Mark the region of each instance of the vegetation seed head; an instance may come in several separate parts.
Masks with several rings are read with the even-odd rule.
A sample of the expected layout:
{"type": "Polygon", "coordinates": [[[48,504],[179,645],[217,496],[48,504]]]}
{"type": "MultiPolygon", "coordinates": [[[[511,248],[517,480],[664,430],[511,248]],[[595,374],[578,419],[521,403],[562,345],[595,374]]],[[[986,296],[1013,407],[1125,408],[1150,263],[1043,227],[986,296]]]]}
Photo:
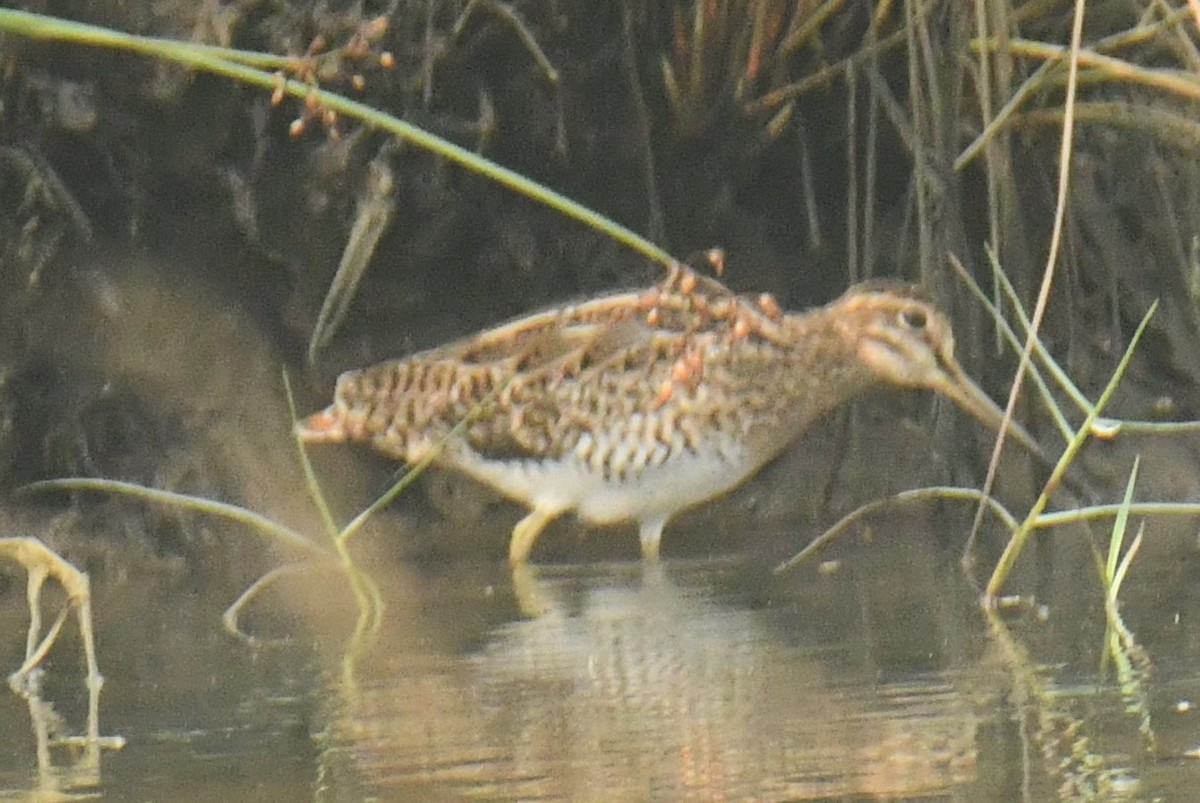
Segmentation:
{"type": "Polygon", "coordinates": [[[758,305],[760,309],[765,315],[772,320],[777,321],[781,319],[783,315],[782,309],[774,296],[768,293],[763,293],[758,298],[758,305]]]}
{"type": "Polygon", "coordinates": [[[723,248],[715,247],[705,251],[705,257],[714,272],[718,276],[722,276],[725,268],[725,252],[723,248]]]}
{"type": "Polygon", "coordinates": [[[371,20],[364,24],[361,30],[363,36],[372,42],[376,41],[384,35],[388,28],[388,20],[386,16],[380,16],[371,20]]]}

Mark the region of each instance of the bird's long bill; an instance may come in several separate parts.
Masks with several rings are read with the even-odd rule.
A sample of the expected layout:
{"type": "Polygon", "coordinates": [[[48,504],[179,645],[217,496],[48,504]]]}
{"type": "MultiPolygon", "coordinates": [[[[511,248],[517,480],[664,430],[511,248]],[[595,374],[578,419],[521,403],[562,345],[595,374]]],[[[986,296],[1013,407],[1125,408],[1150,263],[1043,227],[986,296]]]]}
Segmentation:
{"type": "MultiPolygon", "coordinates": [[[[955,360],[945,361],[943,368],[943,374],[935,390],[950,398],[963,409],[995,432],[999,432],[1005,414],[965,373],[955,360]]],[[[1010,420],[1006,431],[1033,454],[1049,465],[1053,465],[1053,462],[1029,433],[1016,420],[1010,420]]]]}

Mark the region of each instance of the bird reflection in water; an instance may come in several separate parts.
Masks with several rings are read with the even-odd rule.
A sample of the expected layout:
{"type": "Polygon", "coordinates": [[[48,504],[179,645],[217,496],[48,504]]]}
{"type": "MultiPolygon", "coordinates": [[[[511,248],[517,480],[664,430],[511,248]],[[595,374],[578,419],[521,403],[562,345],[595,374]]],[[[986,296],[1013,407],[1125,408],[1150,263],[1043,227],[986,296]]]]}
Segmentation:
{"type": "Polygon", "coordinates": [[[364,693],[360,708],[342,723],[369,775],[386,784],[426,783],[469,796],[584,799],[815,799],[833,795],[907,796],[941,793],[970,782],[974,774],[976,717],[970,703],[942,678],[886,685],[876,682],[877,667],[857,667],[862,645],[842,643],[805,648],[794,646],[778,613],[728,599],[734,566],[712,562],[632,565],[613,564],[518,572],[516,592],[532,617],[514,620],[491,631],[482,645],[462,656],[400,656],[364,693]]]}

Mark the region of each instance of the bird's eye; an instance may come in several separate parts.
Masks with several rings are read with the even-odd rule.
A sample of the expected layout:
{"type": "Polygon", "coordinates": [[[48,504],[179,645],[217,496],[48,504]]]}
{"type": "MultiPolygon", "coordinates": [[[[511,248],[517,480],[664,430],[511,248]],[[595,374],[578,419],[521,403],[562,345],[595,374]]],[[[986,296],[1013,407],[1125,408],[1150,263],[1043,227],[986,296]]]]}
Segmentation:
{"type": "Polygon", "coordinates": [[[901,311],[899,315],[900,322],[907,328],[918,331],[923,330],[927,325],[927,316],[924,310],[917,308],[908,308],[901,311]]]}

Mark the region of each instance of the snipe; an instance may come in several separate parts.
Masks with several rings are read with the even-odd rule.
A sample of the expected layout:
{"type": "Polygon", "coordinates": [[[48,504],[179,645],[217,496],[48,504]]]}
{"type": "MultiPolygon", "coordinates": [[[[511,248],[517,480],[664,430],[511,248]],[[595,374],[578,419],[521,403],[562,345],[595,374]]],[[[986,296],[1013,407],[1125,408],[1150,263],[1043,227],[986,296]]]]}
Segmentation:
{"type": "MultiPolygon", "coordinates": [[[[533,510],[513,528],[509,557],[512,564],[525,562],[546,524],[569,510],[591,525],[637,521],[643,557],[656,559],[664,523],[681,510],[725,494],[760,469],[830,409],[871,386],[882,384],[937,391],[995,430],[1002,412],[965,374],[953,355],[954,343],[948,319],[916,289],[902,284],[872,282],[858,285],[827,306],[799,314],[784,314],[768,295],[752,300],[735,295],[718,282],[677,266],[661,285],[644,292],[615,294],[529,316],[447,346],[339,376],[333,404],[297,425],[307,442],[362,442],[409,464],[420,460],[468,415],[473,418],[460,434],[446,441],[437,462],[467,474],[533,510]]],[[[1038,448],[1023,430],[1014,426],[1014,435],[1032,449],[1038,448]]]]}

